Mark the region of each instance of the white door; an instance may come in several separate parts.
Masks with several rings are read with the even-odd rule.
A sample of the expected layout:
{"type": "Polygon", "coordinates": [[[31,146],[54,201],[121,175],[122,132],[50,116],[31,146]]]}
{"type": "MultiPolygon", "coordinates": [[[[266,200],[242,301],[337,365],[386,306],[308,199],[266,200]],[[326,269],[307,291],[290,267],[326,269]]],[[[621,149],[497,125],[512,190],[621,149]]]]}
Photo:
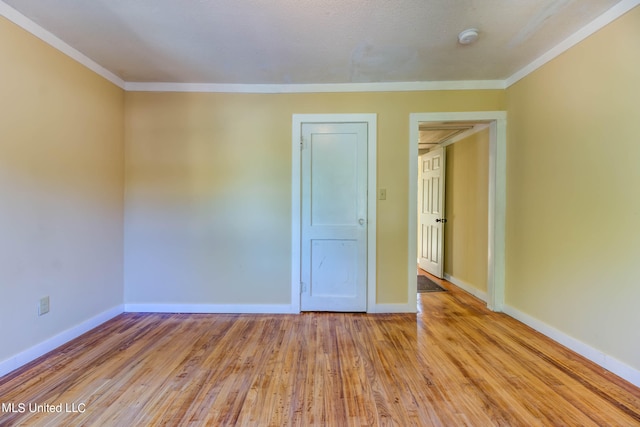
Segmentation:
{"type": "Polygon", "coordinates": [[[419,175],[419,193],[418,197],[419,207],[418,241],[419,245],[419,267],[440,278],[443,278],[443,235],[445,219],[444,217],[445,161],[444,148],[440,147],[420,156],[419,175]]]}
{"type": "Polygon", "coordinates": [[[306,123],[302,125],[301,206],[301,311],[367,311],[367,141],[368,135],[366,123],[306,123]]]}

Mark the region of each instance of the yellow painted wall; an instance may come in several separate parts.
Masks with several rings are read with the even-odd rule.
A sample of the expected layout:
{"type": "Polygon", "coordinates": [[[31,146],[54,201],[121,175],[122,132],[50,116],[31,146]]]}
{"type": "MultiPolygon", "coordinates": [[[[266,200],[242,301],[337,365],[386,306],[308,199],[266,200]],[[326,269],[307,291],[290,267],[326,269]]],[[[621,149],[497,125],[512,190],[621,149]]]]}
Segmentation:
{"type": "Polygon", "coordinates": [[[123,91],[56,50],[4,19],[0,18],[0,234],[0,362],[123,303],[123,295],[123,136],[124,97],[123,91]],[[50,295],[50,313],[42,317],[36,316],[39,298],[50,295]]]}
{"type": "Polygon", "coordinates": [[[291,124],[294,113],[378,113],[378,187],[387,188],[387,200],[377,202],[377,302],[381,304],[407,303],[409,114],[413,112],[504,110],[505,92],[488,90],[378,93],[277,94],[126,93],[126,138],[125,299],[127,303],[290,304],[291,238],[291,124]]]}
{"type": "Polygon", "coordinates": [[[640,123],[638,116],[640,53],[640,7],[635,9],[506,90],[273,95],[166,93],[127,93],[0,17],[0,202],[0,334],[0,362],[121,303],[290,304],[290,260],[291,116],[295,113],[378,113],[378,186],[387,189],[387,200],[378,202],[377,254],[378,304],[407,303],[408,116],[413,112],[508,110],[506,304],[640,370],[640,312],[635,308],[640,298],[640,239],[636,238],[640,216],[640,199],[635,188],[640,181],[640,123]],[[51,314],[37,318],[36,303],[43,295],[51,296],[51,314]]]}
{"type": "Polygon", "coordinates": [[[636,8],[508,89],[508,146],[506,272],[506,303],[635,368],[640,368],[640,234],[640,54],[640,8],[636,8]]]}
{"type": "Polygon", "coordinates": [[[487,293],[488,196],[489,129],[486,128],[466,138],[446,147],[446,172],[445,215],[447,219],[444,237],[444,272],[461,282],[487,293]]]}

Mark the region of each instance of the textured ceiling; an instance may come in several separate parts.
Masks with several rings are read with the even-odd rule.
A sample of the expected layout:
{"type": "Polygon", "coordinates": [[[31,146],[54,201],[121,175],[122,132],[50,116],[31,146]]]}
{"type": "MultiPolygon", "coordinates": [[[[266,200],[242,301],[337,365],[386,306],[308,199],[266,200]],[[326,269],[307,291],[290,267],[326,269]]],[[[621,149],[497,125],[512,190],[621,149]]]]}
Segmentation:
{"type": "Polygon", "coordinates": [[[533,61],[616,4],[615,0],[47,0],[5,0],[4,2],[124,80],[131,82],[217,83],[272,84],[445,81],[456,80],[503,80],[533,61]],[[480,39],[476,44],[465,46],[457,44],[457,33],[471,26],[480,30],[480,39]]]}

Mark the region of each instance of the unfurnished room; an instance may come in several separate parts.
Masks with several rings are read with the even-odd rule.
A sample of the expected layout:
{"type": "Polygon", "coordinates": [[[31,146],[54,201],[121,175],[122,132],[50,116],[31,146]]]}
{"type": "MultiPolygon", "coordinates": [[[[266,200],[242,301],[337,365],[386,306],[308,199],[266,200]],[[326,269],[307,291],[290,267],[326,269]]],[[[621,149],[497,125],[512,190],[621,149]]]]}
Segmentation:
{"type": "Polygon", "coordinates": [[[640,166],[640,0],[369,0],[137,0],[1,0],[0,11],[0,426],[640,426],[640,166]]]}

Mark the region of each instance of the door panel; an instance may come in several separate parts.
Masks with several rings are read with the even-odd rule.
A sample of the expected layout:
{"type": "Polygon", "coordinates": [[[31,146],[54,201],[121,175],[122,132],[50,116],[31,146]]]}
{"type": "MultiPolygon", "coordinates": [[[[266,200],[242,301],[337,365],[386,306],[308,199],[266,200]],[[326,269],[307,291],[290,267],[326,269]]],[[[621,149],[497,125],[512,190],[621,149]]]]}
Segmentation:
{"type": "Polygon", "coordinates": [[[310,181],[311,211],[311,226],[332,225],[355,225],[358,220],[358,183],[357,170],[358,155],[357,134],[328,134],[314,133],[309,144],[311,177],[310,181]]]}
{"type": "Polygon", "coordinates": [[[367,255],[367,123],[340,123],[326,124],[302,124],[302,176],[301,284],[301,311],[366,311],[367,255]]]}
{"type": "Polygon", "coordinates": [[[419,204],[420,208],[419,217],[419,267],[442,279],[444,263],[442,257],[443,252],[444,202],[445,169],[444,156],[444,148],[438,148],[420,156],[419,179],[419,204]]]}
{"type": "Polygon", "coordinates": [[[356,240],[340,240],[320,239],[311,241],[311,275],[310,298],[316,297],[353,298],[357,296],[358,260],[358,246],[356,240]]]}

